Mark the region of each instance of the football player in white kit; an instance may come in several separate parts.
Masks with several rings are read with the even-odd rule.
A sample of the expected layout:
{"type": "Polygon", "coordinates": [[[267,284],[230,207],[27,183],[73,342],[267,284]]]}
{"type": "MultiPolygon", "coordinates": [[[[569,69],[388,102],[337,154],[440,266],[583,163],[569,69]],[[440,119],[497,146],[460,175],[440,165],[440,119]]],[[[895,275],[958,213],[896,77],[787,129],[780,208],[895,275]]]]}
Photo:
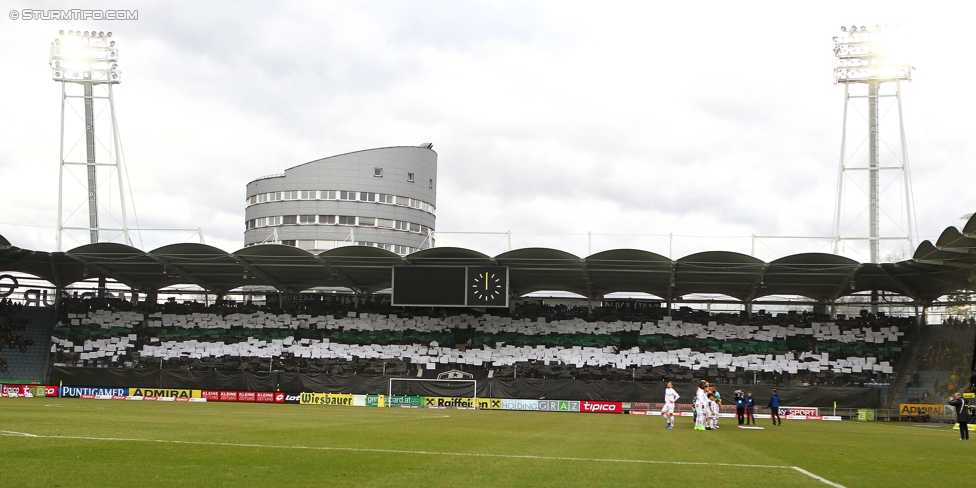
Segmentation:
{"type": "Polygon", "coordinates": [[[665,401],[664,406],[662,409],[662,414],[666,419],[666,428],[670,430],[673,429],[674,423],[674,415],[675,403],[680,397],[673,388],[673,383],[668,381],[665,396],[665,401]]]}
{"type": "Polygon", "coordinates": [[[708,386],[708,382],[702,379],[696,392],[695,403],[696,416],[695,417],[695,430],[705,430],[708,400],[706,390],[708,386]]]}

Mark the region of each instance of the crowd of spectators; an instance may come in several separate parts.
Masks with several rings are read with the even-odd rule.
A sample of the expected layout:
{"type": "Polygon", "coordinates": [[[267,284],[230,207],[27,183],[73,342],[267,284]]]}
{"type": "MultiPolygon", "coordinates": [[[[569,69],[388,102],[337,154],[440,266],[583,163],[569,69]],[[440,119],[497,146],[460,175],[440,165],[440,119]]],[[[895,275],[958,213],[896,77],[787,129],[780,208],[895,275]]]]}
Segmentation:
{"type": "MultiPolygon", "coordinates": [[[[24,331],[27,325],[31,323],[30,319],[20,317],[20,312],[24,305],[16,304],[9,300],[4,299],[0,301],[0,353],[12,351],[25,352],[29,347],[33,345],[33,340],[29,338],[25,338],[19,333],[24,331]]],[[[0,372],[5,372],[7,369],[7,358],[0,354],[0,372]]]]}
{"type": "MultiPolygon", "coordinates": [[[[895,326],[907,331],[915,319],[880,315],[876,317],[863,313],[859,316],[831,318],[825,315],[799,312],[772,314],[761,311],[751,315],[744,313],[712,313],[684,307],[669,312],[657,304],[634,302],[608,302],[591,310],[584,306],[549,305],[539,300],[528,300],[510,309],[493,309],[488,312],[495,316],[548,321],[580,319],[608,322],[655,322],[667,316],[674,320],[700,324],[711,322],[740,326],[783,326],[808,327],[813,323],[830,321],[845,329],[895,326]]],[[[382,361],[358,358],[352,361],[301,358],[288,354],[270,358],[226,358],[208,361],[183,357],[164,360],[141,358],[137,352],[159,332],[143,322],[129,330],[124,343],[133,347],[118,347],[116,355],[81,361],[74,355],[57,352],[51,363],[106,367],[124,367],[146,369],[169,369],[243,371],[265,371],[274,370],[334,374],[349,373],[415,375],[421,367],[406,361],[382,361]]],[[[195,302],[134,303],[112,298],[63,299],[59,324],[70,324],[69,314],[83,314],[101,311],[176,314],[212,314],[221,315],[262,313],[344,317],[351,312],[404,318],[435,317],[445,318],[462,313],[478,316],[477,311],[446,308],[393,308],[383,299],[354,300],[350,297],[337,297],[332,299],[288,304],[284,307],[246,302],[220,301],[210,304],[195,302]]],[[[868,371],[856,374],[800,371],[795,373],[773,371],[741,372],[733,375],[707,370],[696,371],[649,367],[621,369],[609,364],[600,367],[544,364],[540,361],[529,361],[520,364],[476,372],[477,376],[533,378],[570,378],[599,380],[659,381],[663,378],[679,380],[705,377],[717,383],[756,383],[774,385],[806,385],[845,386],[886,383],[889,375],[868,371]]],[[[691,348],[695,351],[714,352],[721,344],[706,343],[694,337],[676,338],[654,346],[642,342],[638,330],[613,333],[612,348],[622,351],[641,345],[642,352],[691,348]]],[[[454,328],[440,344],[463,350],[474,345],[475,331],[471,328],[454,328]]],[[[790,341],[789,348],[777,353],[818,353],[826,345],[808,337],[790,341]]],[[[296,331],[295,338],[324,339],[333,331],[313,330],[296,331]]],[[[86,332],[82,326],[73,333],[61,334],[60,339],[72,339],[75,345],[83,343],[86,332]]],[[[381,344],[398,343],[387,339],[376,339],[360,334],[355,340],[362,344],[381,344]]],[[[508,337],[505,344],[522,346],[539,342],[518,342],[532,337],[508,337]]],[[[414,338],[404,337],[400,343],[419,342],[414,338]]],[[[890,353],[886,360],[896,361],[898,353],[890,353]]],[[[208,340],[228,340],[224,336],[208,340]]]]}

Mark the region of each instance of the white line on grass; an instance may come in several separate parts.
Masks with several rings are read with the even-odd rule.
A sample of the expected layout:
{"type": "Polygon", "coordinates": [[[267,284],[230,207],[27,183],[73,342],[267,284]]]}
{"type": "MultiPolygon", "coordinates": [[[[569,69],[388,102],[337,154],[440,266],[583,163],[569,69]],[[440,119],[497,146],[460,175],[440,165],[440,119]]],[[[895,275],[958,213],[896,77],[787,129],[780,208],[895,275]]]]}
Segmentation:
{"type": "Polygon", "coordinates": [[[814,474],[799,467],[794,466],[791,468],[805,475],[820,481],[828,485],[832,486],[836,488],[847,488],[842,485],[833,482],[814,474]]]}
{"type": "Polygon", "coordinates": [[[844,486],[833,482],[795,466],[698,462],[627,459],[593,458],[485,453],[465,453],[386,449],[320,446],[297,446],[197,441],[188,441],[161,439],[120,438],[104,437],[36,435],[18,432],[0,431],[0,436],[12,436],[36,438],[121,442],[136,442],[231,447],[308,450],[358,452],[375,453],[473,457],[561,461],[645,464],[756,468],[791,469],[836,488],[845,488],[844,486]]]}

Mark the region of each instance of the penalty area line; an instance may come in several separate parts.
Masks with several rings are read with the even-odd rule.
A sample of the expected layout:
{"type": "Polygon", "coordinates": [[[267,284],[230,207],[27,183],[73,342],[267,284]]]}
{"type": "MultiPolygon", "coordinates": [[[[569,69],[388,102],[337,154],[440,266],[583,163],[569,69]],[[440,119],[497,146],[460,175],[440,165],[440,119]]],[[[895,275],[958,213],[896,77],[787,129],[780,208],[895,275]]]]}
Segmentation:
{"type": "Polygon", "coordinates": [[[791,469],[836,488],[845,488],[844,486],[833,482],[795,466],[704,462],[598,458],[505,454],[483,453],[468,453],[366,448],[319,446],[271,445],[262,444],[201,441],[189,441],[165,439],[117,438],[111,437],[35,435],[27,433],[8,431],[0,431],[0,436],[11,436],[42,439],[57,439],[114,442],[136,442],[166,444],[253,448],[353,452],[393,454],[422,455],[514,459],[585,462],[622,463],[637,464],[726,467],[782,469],[791,469]]]}
{"type": "Polygon", "coordinates": [[[823,483],[836,488],[847,488],[842,485],[831,481],[805,470],[796,466],[794,466],[791,468],[805,475],[815,479],[823,483]]]}

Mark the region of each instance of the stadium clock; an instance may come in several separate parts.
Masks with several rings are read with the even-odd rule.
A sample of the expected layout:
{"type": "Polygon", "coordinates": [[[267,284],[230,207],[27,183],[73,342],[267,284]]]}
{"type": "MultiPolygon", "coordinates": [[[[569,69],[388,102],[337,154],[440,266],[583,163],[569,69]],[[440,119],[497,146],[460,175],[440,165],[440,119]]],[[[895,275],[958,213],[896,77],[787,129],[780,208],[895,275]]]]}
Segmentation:
{"type": "Polygon", "coordinates": [[[467,274],[467,306],[507,306],[508,302],[508,269],[504,267],[488,267],[478,268],[470,267],[467,274]]]}

